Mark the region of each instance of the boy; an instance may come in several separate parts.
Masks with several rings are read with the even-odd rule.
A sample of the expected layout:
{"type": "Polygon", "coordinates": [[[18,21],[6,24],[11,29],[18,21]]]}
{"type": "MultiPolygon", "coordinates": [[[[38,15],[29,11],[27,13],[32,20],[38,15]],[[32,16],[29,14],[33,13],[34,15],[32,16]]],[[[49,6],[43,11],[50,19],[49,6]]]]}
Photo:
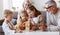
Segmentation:
{"type": "Polygon", "coordinates": [[[4,13],[4,17],[5,19],[2,25],[3,30],[5,34],[6,35],[8,35],[15,32],[15,29],[11,23],[11,21],[13,17],[13,12],[9,10],[5,10],[4,13]]]}

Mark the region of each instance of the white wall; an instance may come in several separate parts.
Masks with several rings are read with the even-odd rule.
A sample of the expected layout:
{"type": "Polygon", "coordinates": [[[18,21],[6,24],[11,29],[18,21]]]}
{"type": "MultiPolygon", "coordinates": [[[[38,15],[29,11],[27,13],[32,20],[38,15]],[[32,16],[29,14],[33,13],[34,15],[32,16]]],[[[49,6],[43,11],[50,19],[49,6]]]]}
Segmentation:
{"type": "Polygon", "coordinates": [[[57,5],[60,9],[60,2],[59,4],[58,0],[55,0],[57,4],[57,5]]]}
{"type": "Polygon", "coordinates": [[[0,19],[3,19],[3,14],[5,9],[11,9],[12,4],[11,6],[11,0],[0,0],[0,19]]]}
{"type": "Polygon", "coordinates": [[[0,20],[3,16],[3,0],[0,0],[0,20]]]}
{"type": "Polygon", "coordinates": [[[31,0],[31,1],[33,4],[38,10],[43,11],[44,9],[44,4],[47,3],[45,2],[49,0],[31,0]]]}
{"type": "Polygon", "coordinates": [[[3,0],[3,10],[7,9],[11,9],[12,7],[12,0],[3,0]]]}
{"type": "MultiPolygon", "coordinates": [[[[33,4],[38,10],[43,11],[44,11],[44,6],[47,1],[50,1],[48,0],[29,0],[34,3],[33,4]]],[[[60,7],[60,3],[56,0],[55,0],[57,4],[58,7],[60,7]]]]}

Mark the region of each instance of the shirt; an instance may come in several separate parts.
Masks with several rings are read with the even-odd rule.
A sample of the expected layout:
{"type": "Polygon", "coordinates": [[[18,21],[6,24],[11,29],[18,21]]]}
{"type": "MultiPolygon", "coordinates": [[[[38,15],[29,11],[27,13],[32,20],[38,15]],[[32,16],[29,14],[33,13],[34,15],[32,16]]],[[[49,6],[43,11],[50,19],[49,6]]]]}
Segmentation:
{"type": "Polygon", "coordinates": [[[45,22],[43,21],[42,20],[43,20],[43,16],[41,15],[38,16],[33,18],[32,19],[31,21],[33,24],[36,23],[34,24],[41,23],[41,21],[42,21],[43,24],[45,22]]]}
{"type": "Polygon", "coordinates": [[[57,10],[59,11],[55,14],[49,12],[48,14],[48,12],[46,13],[47,17],[47,27],[48,31],[60,31],[60,10],[57,10]]]}
{"type": "Polygon", "coordinates": [[[11,30],[9,27],[9,26],[6,21],[5,19],[2,25],[2,28],[5,34],[6,35],[8,35],[15,32],[15,30],[11,30]]]}

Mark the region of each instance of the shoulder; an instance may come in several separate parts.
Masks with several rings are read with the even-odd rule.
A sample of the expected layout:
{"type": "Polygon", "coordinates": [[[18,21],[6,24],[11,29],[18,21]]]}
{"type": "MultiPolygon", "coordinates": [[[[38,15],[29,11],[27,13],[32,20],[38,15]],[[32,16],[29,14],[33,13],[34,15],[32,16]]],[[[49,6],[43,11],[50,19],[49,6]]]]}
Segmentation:
{"type": "Polygon", "coordinates": [[[2,27],[8,26],[5,20],[2,25],[2,27]]]}
{"type": "Polygon", "coordinates": [[[40,15],[37,17],[40,21],[45,19],[44,18],[42,15],[41,15],[40,15]]]}
{"type": "Polygon", "coordinates": [[[38,15],[38,18],[43,18],[43,16],[42,15],[38,15]]]}

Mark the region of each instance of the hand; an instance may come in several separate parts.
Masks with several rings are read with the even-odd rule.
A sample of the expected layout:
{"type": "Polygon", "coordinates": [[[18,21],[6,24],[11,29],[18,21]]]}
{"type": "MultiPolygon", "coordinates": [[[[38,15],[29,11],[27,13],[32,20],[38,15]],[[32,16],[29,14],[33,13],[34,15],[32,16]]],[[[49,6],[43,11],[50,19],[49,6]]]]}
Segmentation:
{"type": "Polygon", "coordinates": [[[32,26],[32,30],[35,31],[36,31],[37,26],[36,28],[36,26],[32,26]]]}
{"type": "Polygon", "coordinates": [[[15,30],[15,33],[22,33],[24,31],[20,30],[15,30]]]}
{"type": "Polygon", "coordinates": [[[42,31],[46,31],[46,27],[45,26],[41,26],[38,28],[42,31]]]}

